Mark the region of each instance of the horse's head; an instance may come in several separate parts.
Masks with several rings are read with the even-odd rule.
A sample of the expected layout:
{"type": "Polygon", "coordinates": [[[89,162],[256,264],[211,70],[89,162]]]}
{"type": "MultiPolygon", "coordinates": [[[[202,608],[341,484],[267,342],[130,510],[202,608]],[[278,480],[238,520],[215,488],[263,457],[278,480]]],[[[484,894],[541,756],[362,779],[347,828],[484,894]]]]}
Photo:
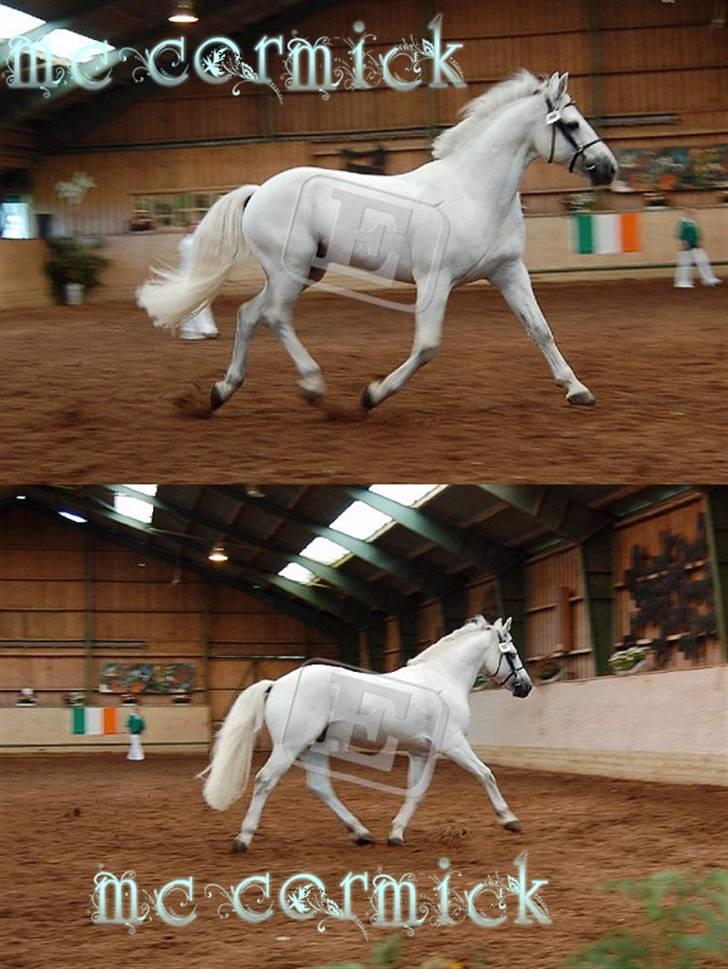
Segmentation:
{"type": "Polygon", "coordinates": [[[529,694],[532,688],[532,683],[527,671],[520,658],[510,632],[512,621],[510,617],[504,623],[500,618],[490,627],[491,639],[484,655],[483,671],[487,673],[499,686],[506,687],[515,696],[520,698],[525,697],[529,694]]]}
{"type": "Polygon", "coordinates": [[[617,174],[618,164],[613,154],[589,123],[585,119],[567,93],[568,73],[561,75],[553,73],[534,94],[541,99],[543,106],[543,121],[538,124],[535,139],[535,146],[541,158],[549,163],[556,162],[568,167],[570,172],[577,170],[589,178],[593,186],[610,184],[617,174]]]}

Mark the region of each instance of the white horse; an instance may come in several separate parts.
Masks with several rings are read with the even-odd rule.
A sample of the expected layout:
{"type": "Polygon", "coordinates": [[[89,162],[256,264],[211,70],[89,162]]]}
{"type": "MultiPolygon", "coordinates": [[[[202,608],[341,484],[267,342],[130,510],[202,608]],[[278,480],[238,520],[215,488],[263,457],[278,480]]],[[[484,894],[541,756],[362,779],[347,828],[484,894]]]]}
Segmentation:
{"type": "Polygon", "coordinates": [[[303,288],[320,280],[330,264],[349,267],[417,285],[415,336],[409,359],[383,379],[369,383],[362,395],[362,406],[368,411],[402,389],[416,371],[433,358],[439,346],[446,303],[453,287],[484,278],[495,284],[544,355],[558,385],[563,386],[571,404],[593,404],[595,399],[561,354],[535,298],[523,260],[525,229],[518,190],[526,168],[536,157],[582,171],[595,186],[610,183],[618,170],[616,160],[567,95],[568,75],[555,73],[546,81],[524,70],[467,104],[463,120],[434,140],[434,160],[404,175],[374,176],[300,166],[273,176],[262,187],[247,184],[218,200],[196,230],[190,271],[159,271],[138,290],[138,301],[158,326],[172,327],[212,301],[236,260],[252,251],[268,278],[262,291],[239,309],[234,350],[225,378],[214,384],[204,405],[208,413],[224,404],[244,382],[249,344],[258,324],[265,323],[288,351],[300,375],[299,385],[308,401],[320,404],[326,391],[321,369],[299,340],[293,325],[293,308],[303,288]]]}
{"type": "Polygon", "coordinates": [[[403,844],[405,829],[430,784],[436,756],[441,753],[477,777],[485,787],[499,821],[507,830],[519,831],[518,821],[501,795],[491,770],[480,761],[465,736],[470,721],[469,695],[478,674],[483,671],[517,697],[527,697],[533,686],[510,635],[511,619],[490,624],[480,615],[411,659],[406,666],[388,674],[376,675],[324,663],[306,664],[274,681],[264,679],[247,688],[234,702],[216,738],[203,795],[210,807],[225,811],[241,795],[247,783],[255,737],[265,721],[273,743],[271,755],[255,779],[254,792],[234,848],[245,852],[253,839],[266,800],[281,777],[299,758],[306,771],[307,785],[352,833],[357,845],[372,842],[370,831],[339,800],[331,786],[330,754],[363,764],[372,758],[355,753],[350,745],[389,752],[383,768],[389,767],[397,743],[410,755],[405,802],[391,824],[389,844],[403,844]]]}

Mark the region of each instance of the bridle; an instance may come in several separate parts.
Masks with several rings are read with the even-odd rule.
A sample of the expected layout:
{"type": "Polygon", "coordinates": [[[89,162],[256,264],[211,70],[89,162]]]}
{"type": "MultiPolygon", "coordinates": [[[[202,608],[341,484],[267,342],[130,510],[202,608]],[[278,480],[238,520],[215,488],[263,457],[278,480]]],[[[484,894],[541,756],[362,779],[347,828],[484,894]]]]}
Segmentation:
{"type": "Polygon", "coordinates": [[[567,141],[575,150],[568,168],[569,172],[573,174],[573,169],[577,159],[587,149],[593,145],[602,141],[600,136],[581,146],[580,146],[562,118],[562,111],[569,106],[575,106],[575,102],[570,101],[560,109],[555,107],[549,95],[545,93],[545,98],[548,111],[546,118],[547,125],[551,126],[552,133],[551,148],[548,163],[552,163],[555,149],[555,142],[556,128],[560,131],[567,141]]]}
{"type": "Polygon", "coordinates": [[[519,672],[525,669],[524,665],[516,666],[513,656],[510,652],[505,652],[501,650],[498,665],[494,674],[492,674],[492,679],[496,682],[497,686],[502,687],[513,677],[517,676],[519,672]],[[511,670],[504,679],[498,681],[498,676],[500,672],[501,666],[505,658],[511,670]]]}

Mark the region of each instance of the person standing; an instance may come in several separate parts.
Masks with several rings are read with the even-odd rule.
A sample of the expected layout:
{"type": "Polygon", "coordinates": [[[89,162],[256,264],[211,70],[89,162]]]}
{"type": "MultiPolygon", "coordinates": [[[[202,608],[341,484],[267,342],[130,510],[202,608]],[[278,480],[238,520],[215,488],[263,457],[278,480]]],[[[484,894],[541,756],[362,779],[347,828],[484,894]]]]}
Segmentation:
{"type": "Polygon", "coordinates": [[[135,706],[133,711],[127,721],[127,726],[130,736],[130,743],[127,760],[140,761],[145,759],[144,753],[141,742],[141,735],[145,729],[145,722],[139,711],[138,706],[135,706]]]}
{"type": "Polygon", "coordinates": [[[683,217],[678,224],[677,237],[681,247],[678,252],[674,284],[675,288],[693,288],[692,273],[692,264],[696,264],[704,286],[716,286],[722,281],[714,274],[707,255],[701,245],[701,233],[694,209],[686,208],[683,217]]]}
{"type": "MultiPolygon", "coordinates": [[[[214,338],[218,336],[218,331],[210,307],[206,306],[200,311],[184,320],[180,329],[180,338],[188,340],[196,340],[214,338]]],[[[190,222],[186,227],[185,233],[179,244],[179,249],[181,258],[180,265],[181,270],[186,272],[190,269],[192,257],[192,251],[194,232],[197,226],[197,222],[190,222]]]]}

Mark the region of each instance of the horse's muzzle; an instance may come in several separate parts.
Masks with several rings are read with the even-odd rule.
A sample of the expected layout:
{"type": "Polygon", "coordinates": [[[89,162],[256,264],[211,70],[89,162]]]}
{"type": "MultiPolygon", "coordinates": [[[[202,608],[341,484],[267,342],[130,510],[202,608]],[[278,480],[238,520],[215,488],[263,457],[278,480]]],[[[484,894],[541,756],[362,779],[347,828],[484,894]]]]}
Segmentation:
{"type": "Polygon", "coordinates": [[[513,694],[514,696],[520,698],[525,698],[531,692],[532,686],[530,683],[522,682],[518,682],[514,685],[513,694]]]}
{"type": "Polygon", "coordinates": [[[616,167],[610,160],[597,160],[599,161],[589,162],[584,166],[584,170],[590,181],[593,186],[599,186],[611,184],[616,174],[616,167]]]}

